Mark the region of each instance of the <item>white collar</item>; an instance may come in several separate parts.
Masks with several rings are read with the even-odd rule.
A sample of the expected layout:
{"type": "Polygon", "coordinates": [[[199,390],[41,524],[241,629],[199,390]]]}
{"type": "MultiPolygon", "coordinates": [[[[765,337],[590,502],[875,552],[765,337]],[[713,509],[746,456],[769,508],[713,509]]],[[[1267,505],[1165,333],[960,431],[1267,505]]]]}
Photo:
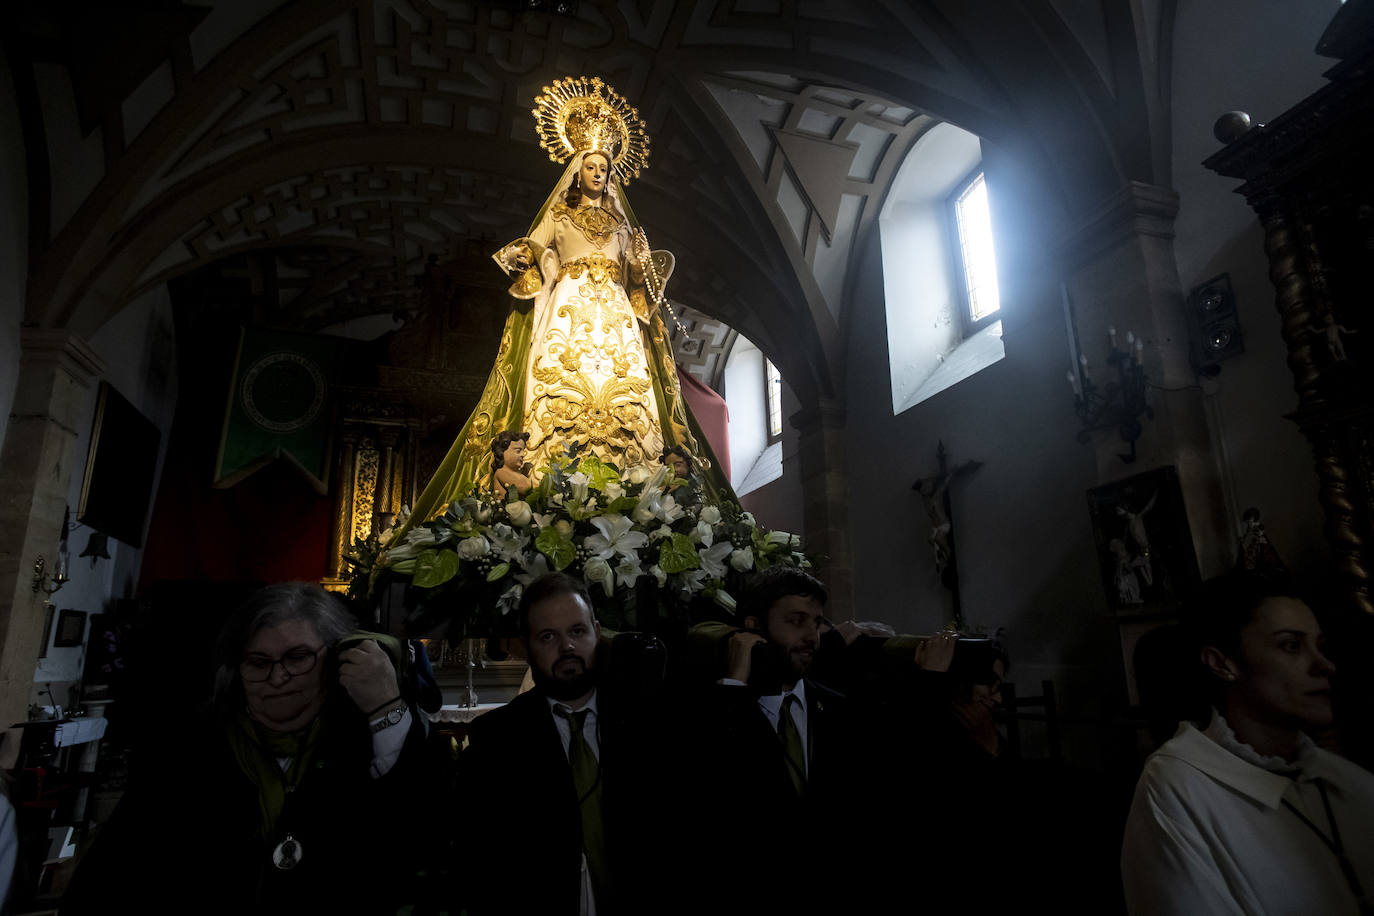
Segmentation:
{"type": "Polygon", "coordinates": [[[1212,723],[1206,732],[1198,730],[1191,722],[1183,722],[1174,737],[1155,752],[1157,756],[1176,759],[1200,771],[1226,786],[1272,809],[1278,808],[1286,791],[1295,783],[1320,779],[1337,786],[1336,770],[1321,751],[1308,739],[1303,745],[1297,764],[1284,763],[1290,769],[1283,773],[1272,771],[1245,758],[1249,756],[1264,760],[1257,752],[1235,740],[1232,732],[1231,744],[1249,751],[1245,756],[1224,745],[1212,735],[1212,723]]]}
{"type": "Polygon", "coordinates": [[[805,714],[808,708],[805,687],[805,678],[798,680],[792,689],[776,694],[760,696],[758,701],[774,712],[781,709],[783,703],[788,695],[792,695],[797,698],[801,713],[805,714]]]}
{"type": "Polygon", "coordinates": [[[1289,777],[1295,777],[1303,768],[1304,758],[1310,756],[1310,749],[1315,745],[1305,734],[1299,733],[1298,744],[1298,758],[1292,762],[1278,755],[1268,756],[1260,754],[1254,747],[1240,741],[1229,724],[1218,710],[1213,709],[1212,719],[1203,733],[1219,745],[1247,762],[1270,772],[1289,777]]]}
{"type": "Polygon", "coordinates": [[[571,715],[573,715],[582,710],[588,710],[593,718],[599,715],[597,704],[597,693],[595,687],[589,698],[585,704],[577,709],[574,709],[562,701],[546,696],[545,700],[548,705],[551,712],[556,708],[561,708],[571,715]]]}

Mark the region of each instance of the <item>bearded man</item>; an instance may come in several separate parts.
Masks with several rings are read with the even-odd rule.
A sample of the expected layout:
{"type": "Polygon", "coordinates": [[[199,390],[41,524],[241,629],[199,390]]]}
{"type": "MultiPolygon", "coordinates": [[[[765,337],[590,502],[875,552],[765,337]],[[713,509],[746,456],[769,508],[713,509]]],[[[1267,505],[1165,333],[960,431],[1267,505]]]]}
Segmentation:
{"type": "Polygon", "coordinates": [[[605,645],[586,587],[579,579],[552,572],[532,582],[523,593],[518,612],[535,688],[473,722],[462,764],[462,814],[471,880],[465,882],[469,913],[609,915],[642,910],[644,889],[655,883],[646,856],[665,823],[653,813],[654,790],[643,779],[654,771],[655,729],[630,712],[636,704],[618,701],[606,681],[605,645]]]}

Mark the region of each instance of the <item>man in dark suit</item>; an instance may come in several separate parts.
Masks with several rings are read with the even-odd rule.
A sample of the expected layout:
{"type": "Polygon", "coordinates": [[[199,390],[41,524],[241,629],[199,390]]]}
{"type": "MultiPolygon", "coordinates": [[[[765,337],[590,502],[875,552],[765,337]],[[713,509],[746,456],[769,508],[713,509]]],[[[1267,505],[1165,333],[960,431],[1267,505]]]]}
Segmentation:
{"type": "Polygon", "coordinates": [[[653,771],[649,758],[653,729],[641,721],[630,698],[614,696],[605,686],[600,628],[583,582],[558,572],[537,579],[524,591],[519,609],[535,689],[474,721],[463,760],[460,810],[464,816],[466,892],[470,914],[613,914],[639,910],[633,904],[650,880],[643,854],[653,845],[652,798],[645,793],[642,778],[653,771]]]}
{"type": "Polygon", "coordinates": [[[856,903],[852,888],[842,890],[832,870],[812,867],[825,848],[842,848],[859,860],[867,833],[857,796],[869,738],[844,696],[806,677],[819,645],[827,596],[824,586],[812,576],[795,568],[773,567],[758,574],[745,591],[741,605],[744,630],[731,635],[727,650],[727,673],[703,700],[702,757],[692,768],[705,777],[728,773],[703,792],[703,805],[715,811],[709,831],[743,854],[744,870],[718,874],[702,903],[717,912],[840,912],[856,903]]]}

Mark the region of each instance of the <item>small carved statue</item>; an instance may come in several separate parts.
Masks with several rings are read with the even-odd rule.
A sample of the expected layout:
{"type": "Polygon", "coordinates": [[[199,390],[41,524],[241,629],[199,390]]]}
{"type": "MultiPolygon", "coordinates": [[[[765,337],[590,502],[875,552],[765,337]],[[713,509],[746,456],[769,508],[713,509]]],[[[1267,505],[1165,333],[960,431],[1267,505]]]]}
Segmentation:
{"type": "Polygon", "coordinates": [[[1257,508],[1251,507],[1244,511],[1236,567],[1252,571],[1282,572],[1286,568],[1268,537],[1257,508]]]}
{"type": "Polygon", "coordinates": [[[524,461],[530,433],[507,430],[498,434],[491,443],[491,450],[493,455],[492,470],[492,491],[505,500],[509,486],[514,488],[522,498],[533,486],[529,476],[532,466],[524,461]]]}

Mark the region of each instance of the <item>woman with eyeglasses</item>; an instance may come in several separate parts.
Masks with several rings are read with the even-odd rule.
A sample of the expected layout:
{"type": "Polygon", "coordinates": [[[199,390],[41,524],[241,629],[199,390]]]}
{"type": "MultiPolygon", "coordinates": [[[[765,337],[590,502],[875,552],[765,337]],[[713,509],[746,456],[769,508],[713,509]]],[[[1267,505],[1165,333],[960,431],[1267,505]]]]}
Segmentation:
{"type": "Polygon", "coordinates": [[[425,729],[399,690],[400,644],[386,637],[356,633],[352,619],[336,598],[314,584],[288,583],[262,588],[233,614],[218,638],[213,703],[199,722],[168,722],[159,771],[131,784],[117,810],[81,863],[62,912],[274,913],[279,912],[392,912],[408,895],[422,841],[421,805],[439,788],[425,752],[425,729]]]}

